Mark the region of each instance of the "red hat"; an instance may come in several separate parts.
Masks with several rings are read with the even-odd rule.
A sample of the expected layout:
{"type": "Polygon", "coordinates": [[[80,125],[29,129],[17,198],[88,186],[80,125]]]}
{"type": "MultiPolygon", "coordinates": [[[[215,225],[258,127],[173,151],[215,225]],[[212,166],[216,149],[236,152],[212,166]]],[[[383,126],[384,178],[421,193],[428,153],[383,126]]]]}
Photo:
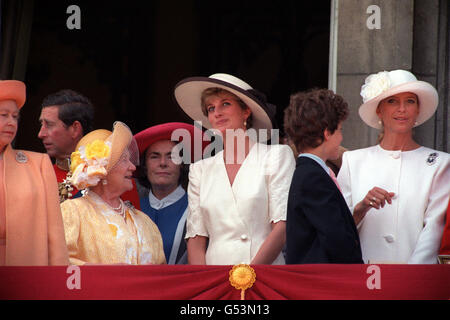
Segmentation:
{"type": "Polygon", "coordinates": [[[134,137],[137,143],[140,155],[141,155],[154,143],[161,140],[171,140],[175,142],[182,142],[183,136],[172,139],[172,133],[177,129],[184,129],[188,131],[190,135],[191,149],[191,157],[194,162],[194,142],[197,137],[201,139],[202,145],[202,153],[206,146],[211,142],[209,141],[203,141],[203,132],[201,129],[189,124],[178,122],[170,122],[150,127],[134,135],[134,137]]]}
{"type": "Polygon", "coordinates": [[[14,80],[5,80],[0,82],[0,101],[9,100],[14,100],[20,110],[24,104],[26,99],[26,87],[24,83],[20,81],[14,80]]]}

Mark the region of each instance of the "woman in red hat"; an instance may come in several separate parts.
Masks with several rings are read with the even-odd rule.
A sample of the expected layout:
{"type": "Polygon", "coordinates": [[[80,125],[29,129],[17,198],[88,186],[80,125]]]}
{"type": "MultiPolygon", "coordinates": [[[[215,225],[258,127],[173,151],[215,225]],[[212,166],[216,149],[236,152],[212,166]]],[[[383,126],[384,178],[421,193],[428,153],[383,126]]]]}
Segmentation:
{"type": "MultiPolygon", "coordinates": [[[[168,264],[187,264],[186,244],[184,238],[186,231],[186,223],[188,200],[186,190],[188,182],[188,163],[175,163],[172,158],[172,152],[179,142],[185,143],[181,137],[187,137],[189,141],[183,148],[185,152],[193,155],[195,137],[200,138],[199,145],[203,145],[202,136],[202,131],[189,124],[174,122],[153,126],[142,131],[135,135],[140,155],[140,163],[137,184],[139,193],[141,210],[149,216],[158,227],[162,236],[165,256],[168,264]]],[[[189,157],[189,163],[193,158],[189,157]]]]}
{"type": "Polygon", "coordinates": [[[17,134],[19,113],[25,102],[26,92],[25,84],[19,81],[12,80],[0,81],[0,265],[42,265],[67,265],[69,262],[60,207],[56,177],[49,158],[47,154],[13,149],[11,144],[17,134]]]}

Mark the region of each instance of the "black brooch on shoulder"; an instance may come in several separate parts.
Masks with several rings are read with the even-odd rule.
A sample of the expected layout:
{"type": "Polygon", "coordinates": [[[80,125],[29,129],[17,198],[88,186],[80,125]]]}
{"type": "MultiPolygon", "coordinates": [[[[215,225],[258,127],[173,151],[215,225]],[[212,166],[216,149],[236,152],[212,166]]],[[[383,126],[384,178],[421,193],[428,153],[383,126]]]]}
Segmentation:
{"type": "Polygon", "coordinates": [[[429,154],[428,158],[426,159],[426,163],[429,165],[433,165],[436,161],[437,156],[438,158],[438,153],[436,152],[432,152],[434,153],[429,154]]]}

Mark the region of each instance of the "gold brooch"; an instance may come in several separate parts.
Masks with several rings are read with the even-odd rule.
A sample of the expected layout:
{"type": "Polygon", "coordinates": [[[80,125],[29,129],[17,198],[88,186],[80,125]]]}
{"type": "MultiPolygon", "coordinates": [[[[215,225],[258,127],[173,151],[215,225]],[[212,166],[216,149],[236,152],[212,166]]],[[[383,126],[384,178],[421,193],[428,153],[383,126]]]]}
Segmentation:
{"type": "Polygon", "coordinates": [[[64,180],[58,184],[59,196],[60,203],[68,199],[72,198],[73,194],[72,195],[73,188],[71,183],[70,180],[71,175],[70,172],[69,172],[64,180]]]}
{"type": "Polygon", "coordinates": [[[229,280],[231,285],[237,289],[241,291],[241,300],[245,300],[245,290],[251,288],[256,279],[256,274],[253,268],[246,264],[241,264],[233,266],[229,273],[229,280]]]}

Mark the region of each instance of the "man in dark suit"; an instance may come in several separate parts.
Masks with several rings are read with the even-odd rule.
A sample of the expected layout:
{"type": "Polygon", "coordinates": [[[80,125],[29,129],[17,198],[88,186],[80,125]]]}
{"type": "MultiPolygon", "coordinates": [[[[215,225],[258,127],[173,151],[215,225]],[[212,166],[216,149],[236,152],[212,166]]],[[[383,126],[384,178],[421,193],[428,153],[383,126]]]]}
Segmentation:
{"type": "Polygon", "coordinates": [[[363,263],[358,233],[352,216],[342,195],[332,170],[326,166],[325,161],[339,158],[339,147],[342,140],[342,122],[348,117],[348,105],[341,97],[326,89],[319,89],[295,94],[291,96],[289,107],[285,111],[284,125],[288,136],[300,152],[291,184],[288,200],[287,219],[286,264],[324,263],[363,263]]]}

